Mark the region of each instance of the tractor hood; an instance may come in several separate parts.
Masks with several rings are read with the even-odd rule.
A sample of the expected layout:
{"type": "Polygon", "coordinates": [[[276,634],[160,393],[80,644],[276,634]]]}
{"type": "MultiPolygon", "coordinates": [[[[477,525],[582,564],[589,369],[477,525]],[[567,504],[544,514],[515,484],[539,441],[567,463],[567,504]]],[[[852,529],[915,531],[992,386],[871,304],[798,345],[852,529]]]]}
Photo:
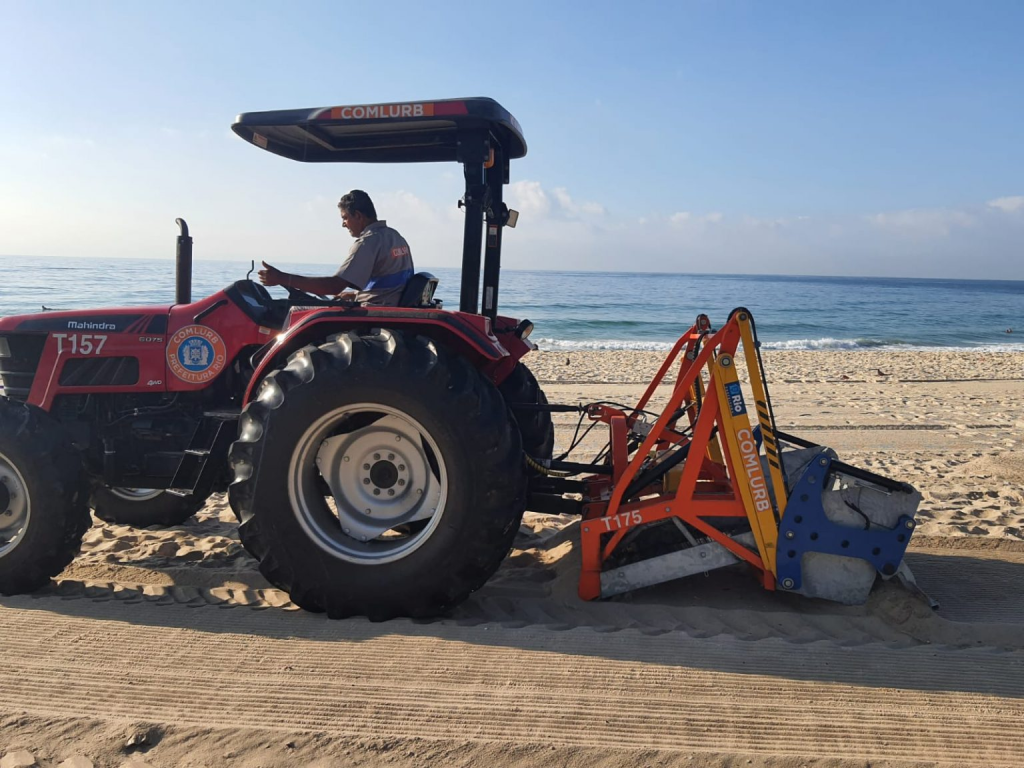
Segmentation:
{"type": "Polygon", "coordinates": [[[150,333],[161,334],[166,331],[169,306],[149,306],[144,307],[58,311],[53,311],[36,314],[12,316],[0,319],[0,332],[75,332],[150,333]]]}
{"type": "Polygon", "coordinates": [[[461,161],[460,148],[475,136],[482,136],[499,145],[510,160],[523,157],[527,150],[519,122],[496,101],[488,98],[467,98],[450,100],[357,105],[246,113],[239,114],[231,128],[244,139],[263,149],[288,158],[304,162],[430,162],[461,161]]]}

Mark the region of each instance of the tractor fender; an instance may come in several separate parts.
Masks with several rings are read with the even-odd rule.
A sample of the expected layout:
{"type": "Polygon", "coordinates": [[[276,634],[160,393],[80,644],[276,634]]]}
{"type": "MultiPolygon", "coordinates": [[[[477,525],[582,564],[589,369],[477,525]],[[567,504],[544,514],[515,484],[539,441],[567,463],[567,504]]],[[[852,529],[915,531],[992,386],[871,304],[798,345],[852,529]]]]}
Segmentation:
{"type": "Polygon", "coordinates": [[[533,347],[510,333],[501,331],[501,340],[492,332],[489,319],[479,315],[443,311],[399,308],[362,308],[355,310],[327,309],[309,312],[278,336],[276,340],[258,350],[253,357],[254,371],[246,390],[243,405],[248,404],[255,396],[261,382],[268,373],[285,365],[289,355],[306,345],[321,343],[334,334],[360,328],[384,327],[428,337],[467,359],[496,385],[508,376],[517,361],[533,347]]]}

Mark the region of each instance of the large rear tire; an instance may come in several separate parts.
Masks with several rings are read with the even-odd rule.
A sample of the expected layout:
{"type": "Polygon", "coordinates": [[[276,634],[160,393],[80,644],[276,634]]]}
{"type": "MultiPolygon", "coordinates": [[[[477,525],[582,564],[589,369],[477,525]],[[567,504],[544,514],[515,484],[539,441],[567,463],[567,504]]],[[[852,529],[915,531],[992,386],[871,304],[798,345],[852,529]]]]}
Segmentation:
{"type": "Polygon", "coordinates": [[[120,488],[100,485],[93,489],[91,504],[97,517],[107,522],[142,528],[152,526],[169,527],[181,525],[190,519],[205,504],[205,499],[193,497],[180,497],[161,489],[120,488]]]}
{"type": "Polygon", "coordinates": [[[553,455],[555,437],[551,413],[547,411],[537,410],[517,409],[515,405],[548,405],[548,400],[533,374],[524,363],[518,362],[512,372],[499,386],[501,393],[512,409],[521,432],[524,452],[531,457],[538,460],[550,460],[553,455]]]}
{"type": "Polygon", "coordinates": [[[241,417],[239,438],[229,453],[235,479],[230,489],[230,503],[239,517],[241,542],[259,561],[263,575],[306,610],[326,611],[331,618],[363,614],[374,620],[437,615],[462,601],[494,573],[510,548],[525,508],[526,480],[520,436],[506,404],[496,388],[469,363],[426,338],[386,331],[342,333],[319,347],[308,346],[292,354],[285,368],[268,375],[241,417]]]}
{"type": "Polygon", "coordinates": [[[79,551],[82,538],[90,523],[87,502],[87,486],[80,456],[74,451],[62,426],[45,412],[37,408],[0,397],[0,593],[9,595],[35,591],[45,585],[71,562],[79,551]]]}

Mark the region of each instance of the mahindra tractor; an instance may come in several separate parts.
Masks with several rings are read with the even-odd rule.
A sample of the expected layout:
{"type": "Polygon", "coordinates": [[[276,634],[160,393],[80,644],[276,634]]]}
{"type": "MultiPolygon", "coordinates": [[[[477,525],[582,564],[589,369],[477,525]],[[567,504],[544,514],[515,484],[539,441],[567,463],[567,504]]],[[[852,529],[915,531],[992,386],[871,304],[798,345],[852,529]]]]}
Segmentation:
{"type": "Polygon", "coordinates": [[[288,299],[274,298],[258,283],[243,279],[199,301],[191,301],[191,241],[186,223],[179,220],[176,295],[174,305],[47,313],[0,320],[0,369],[5,397],[0,400],[0,592],[36,590],[69,565],[90,522],[89,507],[103,520],[138,525],[182,524],[214,493],[230,487],[230,501],[241,522],[240,537],[270,581],[289,592],[297,605],[334,614],[421,615],[455,604],[488,579],[508,551],[526,504],[527,470],[522,453],[550,458],[554,439],[550,414],[539,410],[516,420],[508,404],[545,402],[535,380],[520,360],[530,349],[530,323],[497,314],[502,229],[516,218],[502,201],[511,161],[527,153],[521,129],[511,114],[489,98],[240,114],[232,127],[236,134],[268,152],[303,162],[459,162],[465,171],[465,234],[459,311],[445,311],[433,297],[437,279],[418,273],[406,285],[399,307],[353,307],[290,290],[288,299]]]}
{"type": "Polygon", "coordinates": [[[502,200],[511,162],[527,153],[521,127],[510,113],[489,98],[243,113],[231,127],[244,140],[273,154],[303,162],[457,162],[463,166],[465,219],[459,309],[450,312],[434,296],[438,279],[421,272],[409,279],[397,307],[355,306],[289,289],[286,299],[245,278],[197,302],[191,298],[192,242],[186,223],[178,218],[176,297],[172,305],[50,312],[0,319],[0,594],[41,589],[73,560],[92,518],[137,526],[182,524],[214,493],[227,490],[243,546],[258,560],[261,573],[305,610],[380,618],[436,615],[461,602],[492,575],[510,549],[525,510],[580,515],[580,598],[594,599],[717,568],[744,563],[765,589],[861,603],[877,578],[911,580],[903,559],[920,496],[911,486],[841,463],[833,450],[777,430],[751,312],[740,307],[717,330],[703,314],[683,334],[638,403],[550,404],[522,359],[531,349],[531,322],[498,314],[502,232],[519,218],[502,200]],[[590,461],[571,461],[584,419],[608,429],[607,447],[590,461]],[[577,431],[566,450],[554,457],[553,411],[577,413],[577,431]]]}

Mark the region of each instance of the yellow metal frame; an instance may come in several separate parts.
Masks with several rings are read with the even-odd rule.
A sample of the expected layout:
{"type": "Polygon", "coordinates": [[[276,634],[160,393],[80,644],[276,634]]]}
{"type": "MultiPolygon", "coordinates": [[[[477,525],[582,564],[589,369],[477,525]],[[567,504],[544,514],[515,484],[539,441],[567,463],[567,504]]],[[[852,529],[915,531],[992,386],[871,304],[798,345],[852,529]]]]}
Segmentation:
{"type": "Polygon", "coordinates": [[[776,511],[779,520],[783,518],[788,498],[777,442],[768,405],[768,396],[761,374],[761,368],[757,353],[750,317],[746,312],[740,312],[737,318],[756,411],[775,493],[776,511]]]}
{"type": "Polygon", "coordinates": [[[731,474],[735,477],[765,569],[772,574],[773,580],[776,575],[776,551],[778,527],[767,480],[762,470],[760,454],[742,396],[733,356],[724,354],[710,362],[711,376],[721,407],[719,417],[726,434],[719,439],[726,446],[731,474]]]}

